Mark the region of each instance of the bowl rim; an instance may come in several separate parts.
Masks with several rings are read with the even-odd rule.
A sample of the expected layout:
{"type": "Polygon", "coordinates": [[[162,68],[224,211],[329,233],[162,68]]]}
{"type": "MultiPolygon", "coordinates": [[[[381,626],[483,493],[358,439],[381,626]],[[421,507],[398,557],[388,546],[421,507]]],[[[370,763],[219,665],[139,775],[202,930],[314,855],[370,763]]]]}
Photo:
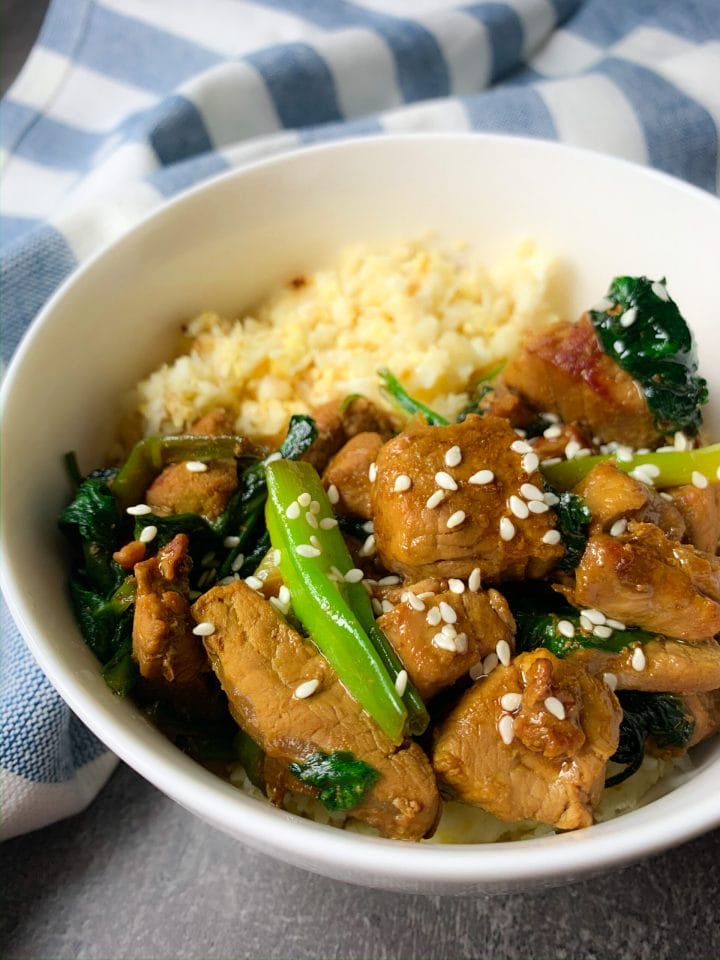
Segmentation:
{"type": "MultiPolygon", "coordinates": [[[[431,843],[403,844],[322,825],[255,800],[195,763],[166,741],[167,750],[148,743],[129,725],[118,724],[108,706],[83,694],[60,654],[46,645],[32,609],[24,603],[21,584],[15,575],[12,546],[6,540],[6,525],[2,523],[2,564],[0,583],[14,621],[35,660],[69,706],[109,749],[154,785],[199,816],[243,842],[270,854],[331,876],[344,865],[351,865],[356,882],[377,885],[379,873],[388,883],[408,881],[467,889],[496,881],[543,880],[559,882],[630,862],[683,842],[720,825],[720,811],[712,790],[697,789],[714,779],[712,765],[693,776],[693,805],[679,818],[669,797],[679,798],[690,784],[680,784],[671,793],[652,802],[652,817],[644,807],[583,830],[511,843],[451,844],[431,843]],[[242,825],[239,835],[233,823],[242,825]]],[[[720,210],[720,198],[704,190],[661,171],[590,149],[538,138],[468,131],[374,135],[303,146],[217,174],[169,198],[78,266],[59,286],[29,326],[9,364],[0,391],[0,406],[3,410],[35,341],[66,295],[96,264],[173,214],[176,208],[220,187],[224,182],[243,179],[256,171],[282,167],[319,153],[385,149],[407,142],[430,141],[460,142],[481,141],[525,150],[558,152],[611,169],[627,169],[637,176],[653,179],[720,210]]]]}

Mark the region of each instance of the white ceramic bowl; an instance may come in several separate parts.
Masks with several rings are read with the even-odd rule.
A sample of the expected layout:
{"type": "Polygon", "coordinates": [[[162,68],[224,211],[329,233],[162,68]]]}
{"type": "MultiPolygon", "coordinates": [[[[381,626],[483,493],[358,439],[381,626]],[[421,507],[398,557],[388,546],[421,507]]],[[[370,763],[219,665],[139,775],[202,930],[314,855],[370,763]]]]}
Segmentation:
{"type": "Polygon", "coordinates": [[[645,856],[720,824],[720,737],[695,751],[695,775],[676,790],[621,818],[574,833],[511,844],[476,846],[413,845],[364,837],[306,821],[246,797],[177,751],[130,703],[117,699],[102,682],[97,663],[82,641],[66,598],[66,569],[55,521],[68,493],[61,455],[72,448],[85,469],[101,461],[119,396],[169,354],[179,321],[209,307],[232,315],[290,276],[333,261],[338,249],[352,243],[412,239],[430,228],[449,240],[465,239],[491,259],[526,235],[565,260],[571,280],[567,306],[571,317],[604,294],[609,279],[620,272],[664,276],[695,332],[714,402],[707,419],[711,436],[718,437],[720,370],[710,361],[720,347],[720,201],[658,173],[587,152],[539,141],[478,135],[420,136],[364,139],[301,151],[211,181],[173,201],[76,272],[43,310],[17,353],[4,384],[5,424],[3,470],[4,591],[15,618],[34,656],[72,709],[119,756],[176,801],[236,839],[286,861],[340,880],[410,892],[454,894],[494,893],[577,878],[645,856]]]}

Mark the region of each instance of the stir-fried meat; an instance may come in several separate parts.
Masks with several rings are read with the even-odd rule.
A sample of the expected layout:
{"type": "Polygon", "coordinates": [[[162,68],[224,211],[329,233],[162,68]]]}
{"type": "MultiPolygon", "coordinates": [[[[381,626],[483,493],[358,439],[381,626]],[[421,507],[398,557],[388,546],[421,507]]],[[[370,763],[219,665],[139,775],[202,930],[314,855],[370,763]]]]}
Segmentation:
{"type": "Polygon", "coordinates": [[[522,428],[529,426],[537,417],[537,412],[516,392],[509,389],[502,381],[498,381],[492,388],[488,389],[479,401],[479,412],[483,415],[497,416],[508,420],[513,427],[522,428]]]}
{"type": "Polygon", "coordinates": [[[352,812],[352,816],[370,823],[388,837],[416,840],[433,832],[439,810],[439,798],[432,771],[422,750],[414,742],[396,748],[344,688],[327,661],[280,616],[272,606],[240,580],[227,585],[215,587],[195,602],[192,612],[197,621],[212,623],[215,631],[203,639],[213,667],[228,698],[230,710],[237,722],[257,741],[269,757],[286,763],[302,761],[317,752],[349,751],[376,769],[382,775],[373,788],[352,812]],[[301,682],[318,679],[318,690],[302,700],[294,695],[301,682]]]}
{"type": "Polygon", "coordinates": [[[681,513],[674,504],[666,500],[653,488],[617,468],[613,462],[607,461],[596,465],[572,491],[584,498],[592,514],[592,521],[589,528],[589,533],[608,532],[617,521],[622,519],[641,521],[656,524],[671,539],[682,539],[685,529],[685,522],[681,513]]]}
{"type": "Polygon", "coordinates": [[[598,608],[610,618],[657,633],[690,641],[705,640],[720,632],[720,560],[708,554],[701,554],[692,547],[667,539],[657,527],[651,524],[630,522],[627,533],[620,536],[597,534],[590,539],[575,573],[575,589],[562,590],[576,607],[598,608]]]}
{"type": "Polygon", "coordinates": [[[358,396],[346,401],[342,399],[333,400],[313,410],[312,414],[319,434],[315,441],[302,457],[322,473],[333,455],[349,440],[358,434],[369,432],[380,434],[384,439],[388,439],[396,433],[400,425],[394,416],[363,396],[358,396]]]}
{"type": "Polygon", "coordinates": [[[584,314],[576,324],[564,321],[553,323],[531,335],[520,349],[509,361],[502,374],[505,383],[525,397],[538,409],[558,413],[565,422],[578,421],[602,441],[616,441],[636,447],[654,447],[661,440],[638,383],[603,351],[588,315],[584,314]]]}
{"type": "Polygon", "coordinates": [[[380,434],[373,432],[361,432],[352,437],[334,456],[323,473],[323,483],[326,489],[334,485],[339,497],[333,509],[336,514],[349,514],[368,520],[372,517],[371,494],[371,484],[368,473],[371,464],[375,462],[380,449],[385,441],[380,434]]]}
{"type": "Polygon", "coordinates": [[[593,811],[603,789],[606,763],[617,747],[621,711],[615,696],[605,684],[570,662],[559,660],[543,649],[517,656],[508,667],[497,667],[487,678],[477,682],[463,697],[441,726],[433,751],[433,765],[438,775],[459,800],[480,806],[503,820],[537,820],[567,830],[593,823],[593,811]]]}
{"type": "MultiPolygon", "coordinates": [[[[174,463],[165,468],[154,481],[146,493],[146,502],[159,514],[197,513],[213,520],[223,513],[238,484],[236,463],[232,458],[207,462],[205,471],[195,472],[188,470],[186,463],[174,463]]],[[[188,432],[198,435],[219,435],[226,431],[232,433],[234,428],[226,411],[219,409],[206,414],[193,424],[188,432]]]]}
{"type": "Polygon", "coordinates": [[[720,537],[720,483],[711,483],[703,489],[690,484],[677,487],[668,491],[674,505],[682,516],[686,527],[684,539],[698,550],[712,554],[717,553],[720,537]]]}
{"type": "Polygon", "coordinates": [[[145,559],[146,553],[146,544],[138,540],[133,540],[123,546],[118,550],[113,553],[113,560],[125,570],[132,570],[136,564],[145,559]]]}
{"type": "Polygon", "coordinates": [[[383,446],[377,458],[372,494],[375,539],[380,560],[386,568],[412,580],[428,576],[466,578],[478,566],[484,582],[544,576],[564,553],[563,544],[553,542],[554,515],[541,500],[543,483],[536,457],[505,420],[493,417],[470,416],[462,423],[443,427],[415,424],[383,446]]]}
{"type": "Polygon", "coordinates": [[[703,642],[689,643],[659,636],[639,647],[634,644],[617,653],[594,648],[587,648],[573,652],[568,658],[594,675],[613,674],[617,680],[617,688],[650,692],[680,692],[693,693],[709,691],[720,687],[720,646],[713,638],[703,642]],[[642,655],[636,654],[638,648],[642,655]]]}
{"type": "Polygon", "coordinates": [[[194,626],[188,601],[188,575],[190,562],[187,555],[188,539],[185,534],[177,534],[168,544],[160,548],[155,556],[136,564],[134,570],[137,586],[132,635],[133,655],[138,664],[141,676],[149,680],[161,680],[181,685],[193,682],[208,668],[207,659],[200,639],[191,633],[194,626]]]}
{"type": "Polygon", "coordinates": [[[684,699],[685,709],[691,714],[695,725],[693,734],[686,748],[691,747],[716,733],[720,730],[720,690],[716,689],[710,692],[685,695],[684,699]]]}
{"type": "Polygon", "coordinates": [[[397,600],[395,606],[379,618],[378,624],[387,636],[423,699],[429,699],[464,675],[473,665],[496,649],[498,643],[506,642],[508,654],[514,650],[514,620],[505,599],[495,590],[477,592],[465,589],[460,595],[449,589],[446,581],[440,581],[440,590],[428,596],[423,584],[404,586],[388,596],[389,601],[397,600]]]}
{"type": "Polygon", "coordinates": [[[576,451],[588,450],[592,453],[597,452],[597,447],[584,429],[576,422],[552,425],[540,436],[531,438],[529,442],[539,457],[541,462],[555,458],[565,458],[569,449],[574,445],[576,451]],[[549,431],[550,436],[545,435],[549,431]]]}

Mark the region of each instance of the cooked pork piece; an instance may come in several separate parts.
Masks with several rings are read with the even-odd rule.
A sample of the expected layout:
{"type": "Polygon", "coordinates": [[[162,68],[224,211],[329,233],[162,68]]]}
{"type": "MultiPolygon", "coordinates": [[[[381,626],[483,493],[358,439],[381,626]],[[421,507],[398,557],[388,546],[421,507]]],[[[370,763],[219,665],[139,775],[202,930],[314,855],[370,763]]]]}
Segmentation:
{"type": "Polygon", "coordinates": [[[684,539],[698,550],[712,554],[717,554],[720,537],[720,483],[710,483],[706,488],[699,488],[691,484],[676,487],[667,491],[672,498],[672,502],[683,518],[686,529],[684,539]]]}
{"type": "Polygon", "coordinates": [[[694,693],[710,691],[720,687],[720,645],[713,639],[700,642],[690,643],[659,636],[641,646],[634,644],[617,653],[594,648],[585,648],[574,652],[567,658],[595,675],[613,674],[617,681],[617,688],[650,692],[663,692],[694,693]]]}
{"type": "Polygon", "coordinates": [[[462,801],[481,806],[504,821],[537,820],[566,830],[589,825],[604,785],[606,761],[617,750],[621,708],[609,687],[574,664],[560,660],[546,650],[537,650],[517,656],[509,666],[500,666],[466,692],[440,728],[433,751],[433,765],[442,782],[462,801]]]}
{"type": "Polygon", "coordinates": [[[543,479],[537,469],[538,458],[505,420],[494,417],[469,416],[463,423],[440,427],[415,423],[380,449],[374,473],[372,500],[375,540],[380,560],[385,568],[400,574],[410,581],[427,576],[466,578],[478,566],[484,583],[496,583],[504,579],[544,576],[564,554],[563,544],[554,541],[555,515],[542,500],[543,479]]]}
{"type": "Polygon", "coordinates": [[[695,724],[695,729],[686,749],[691,747],[716,733],[720,730],[720,688],[706,693],[688,694],[684,698],[685,707],[692,716],[695,724]]]}
{"type": "Polygon", "coordinates": [[[423,699],[429,699],[464,675],[474,664],[496,650],[498,643],[505,642],[508,656],[514,649],[514,622],[506,601],[496,590],[485,591],[464,589],[461,594],[450,590],[446,581],[439,581],[439,591],[428,597],[423,583],[401,587],[388,597],[389,602],[396,601],[396,605],[378,619],[378,624],[386,635],[423,699]]]}
{"type": "Polygon", "coordinates": [[[629,626],[636,626],[655,633],[690,641],[705,640],[720,632],[720,560],[709,554],[702,554],[691,546],[671,541],[653,524],[630,522],[626,533],[619,536],[600,534],[591,537],[575,572],[575,587],[561,590],[576,607],[596,608],[629,626]]]}
{"type": "Polygon", "coordinates": [[[530,336],[505,367],[501,377],[509,387],[516,390],[539,410],[557,412],[565,422],[578,421],[594,436],[605,442],[613,440],[635,447],[654,447],[661,439],[638,383],[603,351],[588,315],[584,314],[576,324],[563,321],[551,324],[530,336]]]}
{"type": "Polygon", "coordinates": [[[589,527],[590,534],[609,531],[618,520],[635,520],[656,524],[670,539],[681,540],[685,532],[685,522],[679,509],[672,503],[666,500],[653,488],[617,468],[611,460],[596,465],[572,491],[584,498],[592,514],[592,521],[589,527]]]}
{"type": "Polygon", "coordinates": [[[508,420],[513,427],[522,428],[529,426],[537,417],[537,411],[533,408],[516,392],[509,389],[502,381],[498,381],[493,387],[487,390],[478,405],[480,414],[500,417],[508,420]]]}
{"type": "Polygon", "coordinates": [[[228,698],[230,710],[236,720],[262,748],[270,758],[287,763],[304,761],[316,752],[350,751],[356,758],[367,762],[381,777],[351,815],[372,825],[387,837],[416,840],[433,833],[439,811],[439,798],[432,770],[419,745],[410,742],[396,748],[345,689],[326,660],[286,622],[274,608],[241,580],[228,585],[215,587],[197,600],[192,609],[195,620],[212,624],[215,630],[203,639],[214,670],[228,698]],[[301,684],[316,679],[319,687],[311,695],[301,699],[295,695],[301,684]]]}
{"type": "Polygon", "coordinates": [[[399,421],[390,413],[364,397],[358,396],[347,401],[340,399],[330,401],[311,411],[319,434],[316,440],[302,458],[311,463],[321,474],[331,459],[348,440],[361,433],[369,432],[378,433],[385,439],[389,439],[400,427],[399,421]]]}
{"type": "Polygon", "coordinates": [[[553,425],[545,431],[550,430],[550,436],[545,436],[545,432],[539,436],[530,438],[529,442],[542,462],[556,457],[565,458],[568,452],[568,445],[576,445],[576,451],[587,450],[593,453],[597,453],[598,449],[586,431],[576,422],[553,425]]]}
{"type": "Polygon", "coordinates": [[[323,473],[323,483],[326,489],[334,485],[337,491],[339,498],[333,509],[336,514],[348,514],[368,520],[372,517],[371,496],[371,484],[368,473],[371,464],[375,462],[380,449],[385,441],[380,434],[373,432],[360,432],[347,441],[333,457],[323,473]]]}
{"type": "MultiPolygon", "coordinates": [[[[223,513],[230,498],[237,488],[237,464],[232,458],[207,462],[205,471],[195,473],[187,469],[186,463],[174,463],[165,468],[154,481],[146,493],[146,502],[159,514],[197,513],[213,520],[223,513]]],[[[217,435],[234,432],[234,426],[228,414],[220,408],[207,414],[193,424],[188,432],[198,435],[217,435]]]]}
{"type": "Polygon", "coordinates": [[[208,669],[207,658],[200,639],[192,633],[194,625],[188,601],[188,575],[190,565],[187,536],[181,533],[177,535],[154,556],[135,565],[134,572],[137,584],[137,590],[133,621],[132,642],[133,655],[138,664],[141,676],[149,680],[161,680],[180,685],[194,682],[200,674],[208,669]]]}

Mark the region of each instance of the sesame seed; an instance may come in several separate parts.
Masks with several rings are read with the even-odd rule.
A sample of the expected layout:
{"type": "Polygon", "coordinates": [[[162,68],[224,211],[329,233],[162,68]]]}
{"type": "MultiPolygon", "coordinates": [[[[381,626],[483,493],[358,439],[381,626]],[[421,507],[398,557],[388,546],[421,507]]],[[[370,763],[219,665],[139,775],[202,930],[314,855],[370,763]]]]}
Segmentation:
{"type": "Polygon", "coordinates": [[[626,518],[620,518],[612,524],[609,531],[610,535],[615,537],[620,536],[625,532],[627,528],[628,522],[626,518]]]}
{"type": "Polygon", "coordinates": [[[402,697],[406,691],[408,680],[408,673],[405,669],[399,671],[395,679],[395,689],[398,695],[402,697]]]}
{"type": "Polygon", "coordinates": [[[566,714],[564,706],[560,700],[553,696],[551,696],[545,699],[544,704],[545,708],[559,720],[565,720],[566,714]]]}
{"type": "Polygon", "coordinates": [[[316,678],[313,678],[298,685],[294,692],[293,697],[295,699],[304,699],[310,697],[316,692],[320,685],[320,681],[316,678]]]}
{"type": "Polygon", "coordinates": [[[457,620],[457,614],[453,607],[445,601],[440,601],[438,607],[441,618],[445,623],[454,624],[457,620]]]}
{"type": "Polygon", "coordinates": [[[646,471],[642,465],[632,470],[629,474],[632,478],[649,486],[653,486],[654,482],[653,477],[646,471]]]}
{"type": "Polygon", "coordinates": [[[548,491],[543,494],[542,500],[549,506],[552,507],[559,503],[559,498],[556,494],[551,491],[548,491]]]}
{"type": "Polygon", "coordinates": [[[528,501],[535,500],[543,500],[544,493],[535,484],[527,483],[528,482],[521,484],[520,491],[521,495],[528,501]]]}
{"type": "Polygon", "coordinates": [[[468,579],[468,589],[473,592],[479,592],[481,585],[481,573],[480,568],[476,567],[472,571],[468,579]]]}
{"type": "Polygon", "coordinates": [[[316,535],[311,535],[309,539],[310,540],[310,544],[315,547],[319,550],[321,550],[321,545],[319,540],[316,535]]]}
{"type": "Polygon", "coordinates": [[[497,642],[495,650],[498,659],[501,664],[505,666],[509,665],[511,657],[511,649],[507,641],[502,639],[497,642]]]}
{"type": "Polygon", "coordinates": [[[215,625],[209,622],[200,622],[193,628],[192,633],[197,636],[211,636],[215,631],[215,625]]]}
{"type": "Polygon", "coordinates": [[[393,604],[387,599],[383,599],[381,602],[381,609],[383,613],[387,613],[391,612],[394,608],[393,604]]]}
{"type": "Polygon", "coordinates": [[[300,516],[301,510],[300,505],[296,499],[286,508],[285,514],[288,519],[296,519],[300,516]]]}
{"type": "Polygon", "coordinates": [[[299,556],[306,558],[315,558],[321,555],[321,550],[316,547],[309,544],[301,544],[296,547],[296,551],[299,556]]]}
{"type": "Polygon", "coordinates": [[[377,475],[377,466],[375,462],[370,464],[368,471],[368,478],[371,483],[376,481],[377,475]]]}
{"type": "Polygon", "coordinates": [[[426,618],[426,622],[431,626],[438,626],[442,619],[440,609],[436,606],[430,609],[427,614],[426,618]]]}
{"type": "Polygon", "coordinates": [[[321,529],[326,530],[332,529],[338,526],[338,522],[336,518],[332,517],[326,517],[319,520],[319,525],[321,529]]]}
{"type": "Polygon", "coordinates": [[[676,431],[673,440],[673,445],[676,450],[683,451],[690,449],[690,439],[681,431],[676,431]]]}
{"type": "Polygon", "coordinates": [[[528,503],[528,509],[531,513],[536,514],[541,514],[549,510],[549,506],[542,500],[529,500],[528,503]]]}
{"type": "Polygon", "coordinates": [[[433,509],[439,505],[445,498],[446,493],[442,490],[436,490],[428,499],[426,502],[426,507],[429,509],[433,509]]]}
{"type": "Polygon", "coordinates": [[[468,639],[466,633],[463,632],[456,635],[455,640],[456,651],[461,654],[467,653],[468,647],[468,639]]]}
{"type": "Polygon", "coordinates": [[[375,551],[375,538],[373,534],[370,534],[366,539],[363,544],[359,552],[360,556],[366,557],[372,555],[375,551]]]}
{"type": "Polygon", "coordinates": [[[601,639],[609,639],[612,635],[613,631],[611,627],[606,625],[596,625],[592,631],[594,636],[601,639]]]}
{"type": "Polygon", "coordinates": [[[240,536],[231,535],[225,537],[223,541],[223,546],[229,549],[232,549],[238,546],[240,542],[240,536]]]}
{"type": "Polygon", "coordinates": [[[319,501],[315,500],[311,500],[309,507],[310,512],[315,515],[319,515],[321,508],[319,501]]]}
{"type": "Polygon", "coordinates": [[[208,468],[207,464],[201,461],[185,461],[185,467],[189,472],[196,473],[206,472],[208,468]]]}
{"type": "Polygon", "coordinates": [[[412,482],[411,478],[405,474],[401,474],[396,477],[394,485],[394,492],[404,492],[410,489],[412,482]]]}
{"type": "Polygon", "coordinates": [[[450,474],[445,471],[440,471],[435,474],[435,482],[442,490],[454,491],[458,489],[458,486],[455,480],[450,474]]]}
{"type": "Polygon", "coordinates": [[[468,672],[471,679],[474,681],[478,680],[480,677],[484,675],[483,668],[483,661],[481,660],[471,666],[468,672]]]}
{"type": "Polygon", "coordinates": [[[516,435],[524,440],[527,436],[527,431],[524,430],[520,428],[516,427],[517,428],[513,428],[516,435]]]}
{"type": "Polygon", "coordinates": [[[606,621],[605,615],[600,610],[593,608],[582,609],[581,613],[587,617],[594,625],[604,624],[606,621]]]}
{"type": "Polygon", "coordinates": [[[669,502],[673,502],[673,498],[670,494],[665,491],[660,491],[659,496],[663,499],[669,502]]]}
{"type": "Polygon", "coordinates": [[[639,469],[641,469],[651,477],[655,480],[660,474],[660,469],[657,465],[650,463],[645,463],[640,465],[639,469]]]}
{"type": "Polygon", "coordinates": [[[228,585],[233,582],[237,579],[237,575],[232,575],[232,574],[223,578],[218,581],[218,585],[228,585]]]}
{"type": "Polygon", "coordinates": [[[525,473],[529,475],[535,472],[539,466],[539,458],[537,454],[533,452],[531,452],[524,455],[522,459],[522,468],[525,473]]]}
{"type": "Polygon", "coordinates": [[[289,590],[287,586],[283,584],[280,587],[278,593],[278,599],[284,604],[288,604],[291,599],[291,595],[289,590]]]}
{"type": "Polygon", "coordinates": [[[364,573],[361,569],[357,568],[352,568],[344,574],[344,580],[349,583],[357,583],[361,581],[364,577],[364,573]]]}
{"type": "Polygon", "coordinates": [[[309,507],[310,503],[312,502],[312,498],[309,492],[304,492],[299,495],[297,499],[300,506],[305,508],[309,507]]]}
{"type": "Polygon", "coordinates": [[[264,570],[258,570],[255,576],[262,582],[266,581],[270,572],[266,569],[264,570]]]}
{"type": "Polygon", "coordinates": [[[275,451],[266,457],[263,462],[266,466],[281,459],[283,459],[282,455],[279,451],[275,451]]]}
{"type": "Polygon", "coordinates": [[[382,578],[378,581],[378,586],[390,586],[399,584],[401,581],[400,577],[396,575],[389,575],[382,578]]]}
{"type": "Polygon", "coordinates": [[[532,446],[524,440],[517,440],[512,442],[510,446],[511,450],[519,454],[526,454],[532,452],[532,446]]]}
{"type": "Polygon", "coordinates": [[[552,424],[543,431],[543,436],[548,439],[554,439],[559,438],[562,434],[562,428],[557,424],[552,424]]]}
{"type": "Polygon", "coordinates": [[[330,568],[329,573],[330,578],[335,580],[337,582],[344,582],[344,575],[336,566],[332,565],[330,568]]]}
{"type": "Polygon", "coordinates": [[[499,721],[497,727],[500,737],[504,744],[509,745],[513,742],[514,736],[514,721],[512,716],[508,714],[504,714],[499,721]]]}
{"type": "Polygon", "coordinates": [[[561,535],[559,531],[555,529],[550,530],[546,531],[542,538],[542,542],[548,545],[557,545],[561,539],[561,535]]]}
{"type": "Polygon", "coordinates": [[[139,535],[139,541],[143,543],[149,543],[157,536],[158,530],[157,526],[153,525],[145,525],[139,535]]]}
{"type": "Polygon", "coordinates": [[[468,482],[474,485],[485,485],[492,482],[494,479],[494,474],[492,470],[487,469],[483,469],[476,472],[469,478],[468,482]]]}
{"type": "Polygon", "coordinates": [[[581,444],[575,439],[571,439],[566,445],[564,449],[565,457],[568,459],[573,459],[581,448],[581,444]]]}
{"type": "Polygon", "coordinates": [[[462,594],[465,590],[465,585],[462,580],[455,578],[450,578],[448,581],[448,587],[450,591],[456,594],[462,594]]]}
{"type": "Polygon", "coordinates": [[[620,340],[616,340],[613,344],[613,348],[616,353],[622,353],[625,347],[624,342],[620,340]]]}
{"type": "Polygon", "coordinates": [[[638,646],[634,650],[631,659],[631,666],[635,671],[640,672],[644,670],[647,664],[646,658],[642,648],[638,646]]]}
{"type": "Polygon", "coordinates": [[[653,293],[660,299],[665,302],[669,302],[669,296],[666,289],[665,285],[658,281],[654,281],[651,287],[653,293]]]}
{"type": "Polygon", "coordinates": [[[573,638],[575,634],[575,629],[573,624],[567,620],[563,619],[557,622],[557,629],[559,633],[569,639],[573,638]]]}
{"type": "Polygon", "coordinates": [[[418,611],[425,611],[425,606],[424,602],[420,599],[411,591],[407,591],[406,596],[406,602],[414,609],[418,611]]]}
{"type": "Polygon", "coordinates": [[[590,455],[592,451],[586,447],[582,447],[575,453],[575,459],[579,459],[590,455]]]}
{"type": "Polygon", "coordinates": [[[620,325],[624,328],[629,328],[635,321],[637,317],[637,308],[633,306],[626,310],[622,315],[620,319],[620,325]]]}
{"type": "Polygon", "coordinates": [[[450,623],[445,623],[442,627],[440,632],[446,637],[453,639],[457,638],[457,631],[454,625],[450,623]]]}
{"type": "Polygon", "coordinates": [[[516,533],[516,529],[510,518],[504,517],[500,519],[499,529],[501,540],[508,542],[512,540],[516,533]]]}
{"type": "Polygon", "coordinates": [[[422,600],[430,599],[436,595],[433,591],[424,591],[417,594],[418,598],[422,600]]]}
{"type": "Polygon", "coordinates": [[[152,507],[144,503],[140,503],[126,508],[126,513],[132,516],[137,516],[146,515],[152,512],[152,507]]]}
{"type": "Polygon", "coordinates": [[[604,672],[603,675],[603,679],[606,685],[613,691],[617,688],[617,684],[618,680],[616,675],[610,672],[604,672]]]}
{"type": "Polygon", "coordinates": [[[488,676],[497,666],[499,662],[497,654],[493,652],[485,657],[483,661],[483,673],[488,676]]]}
{"type": "Polygon", "coordinates": [[[332,505],[336,505],[339,501],[339,492],[335,484],[331,484],[327,490],[327,495],[329,500],[332,505]]]}
{"type": "Polygon", "coordinates": [[[282,614],[286,616],[289,610],[289,605],[282,602],[279,597],[271,596],[269,599],[270,604],[278,610],[282,614]]]}
{"type": "Polygon", "coordinates": [[[552,424],[557,424],[561,422],[559,415],[553,412],[549,411],[543,411],[540,416],[552,424]]]}
{"type": "Polygon", "coordinates": [[[245,559],[244,554],[240,553],[233,560],[231,564],[231,570],[234,572],[238,572],[242,566],[245,559]]]}
{"type": "Polygon", "coordinates": [[[503,710],[510,712],[514,712],[521,706],[522,700],[522,694],[515,692],[511,692],[503,695],[500,699],[500,704],[503,710]]]}
{"type": "Polygon", "coordinates": [[[449,467],[456,467],[462,462],[462,453],[460,448],[458,445],[454,445],[446,451],[444,458],[445,465],[449,467]]]}
{"type": "Polygon", "coordinates": [[[365,533],[369,534],[374,532],[374,524],[372,520],[369,520],[362,524],[362,528],[365,533]]]}
{"type": "Polygon", "coordinates": [[[466,515],[464,511],[458,510],[451,515],[448,519],[446,523],[447,527],[451,529],[456,527],[460,525],[465,521],[466,515]]]}
{"type": "Polygon", "coordinates": [[[594,626],[592,622],[583,614],[581,613],[579,618],[580,626],[585,632],[592,633],[594,626]]]}
{"type": "Polygon", "coordinates": [[[246,585],[252,589],[257,591],[261,589],[263,585],[262,581],[257,577],[253,575],[249,575],[245,580],[246,585]]]}
{"type": "Polygon", "coordinates": [[[448,637],[441,633],[437,633],[432,639],[432,645],[436,647],[453,653],[457,652],[455,642],[453,638],[448,637]]]}
{"type": "Polygon", "coordinates": [[[691,477],[692,483],[696,488],[703,489],[708,486],[708,480],[703,474],[698,471],[693,471],[691,477]]]}
{"type": "Polygon", "coordinates": [[[612,618],[607,618],[606,625],[610,627],[615,630],[625,631],[626,627],[626,624],[616,619],[612,618]]]}
{"type": "Polygon", "coordinates": [[[546,458],[542,460],[542,465],[547,467],[555,465],[561,462],[562,458],[560,457],[549,457],[551,458],[546,458]]]}
{"type": "Polygon", "coordinates": [[[371,600],[371,604],[374,612],[377,616],[381,616],[384,612],[381,604],[379,600],[373,597],[371,600]]]}
{"type": "Polygon", "coordinates": [[[511,495],[508,501],[508,506],[512,514],[519,519],[526,519],[529,514],[528,506],[525,502],[515,495],[511,495]]]}
{"type": "Polygon", "coordinates": [[[310,511],[305,512],[305,519],[309,526],[314,529],[319,529],[319,524],[316,515],[310,511]]]}

